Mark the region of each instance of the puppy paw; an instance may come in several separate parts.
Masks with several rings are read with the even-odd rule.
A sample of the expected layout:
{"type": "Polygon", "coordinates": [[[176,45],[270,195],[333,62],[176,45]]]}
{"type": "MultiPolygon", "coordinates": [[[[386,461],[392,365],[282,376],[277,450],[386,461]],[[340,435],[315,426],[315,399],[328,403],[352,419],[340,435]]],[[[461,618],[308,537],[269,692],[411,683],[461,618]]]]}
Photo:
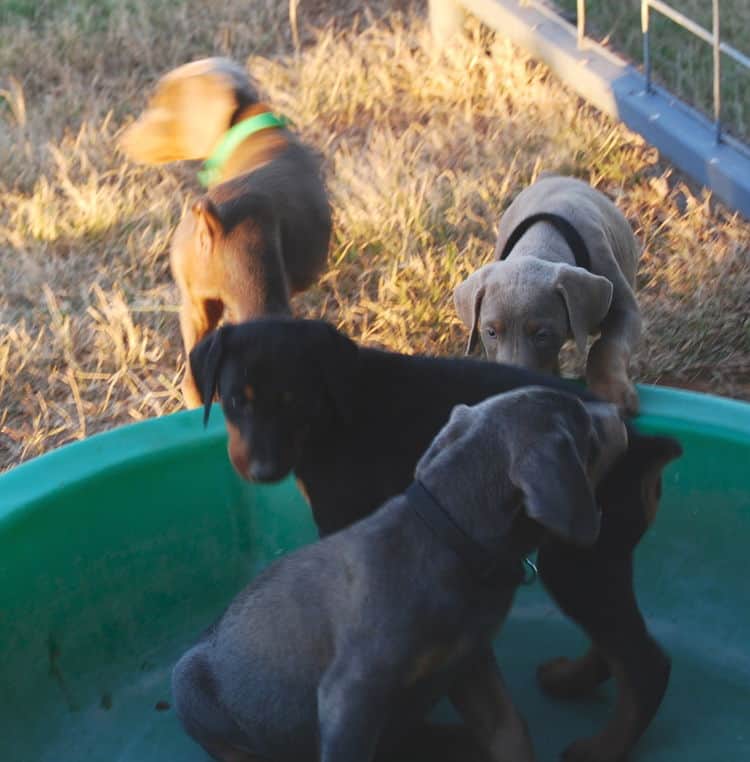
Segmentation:
{"type": "Polygon", "coordinates": [[[565,657],[556,658],[540,665],[537,669],[537,680],[543,692],[554,698],[571,699],[583,697],[592,693],[598,685],[610,678],[610,671],[607,662],[594,658],[590,653],[581,658],[573,660],[565,657]]]}
{"type": "Polygon", "coordinates": [[[634,416],[638,414],[639,408],[639,400],[634,384],[626,377],[604,377],[606,378],[590,379],[589,386],[591,391],[606,401],[615,404],[620,412],[627,416],[634,416]]]}
{"type": "Polygon", "coordinates": [[[565,762],[625,762],[627,755],[622,749],[613,748],[612,744],[600,735],[575,741],[563,752],[561,759],[565,762]]]}

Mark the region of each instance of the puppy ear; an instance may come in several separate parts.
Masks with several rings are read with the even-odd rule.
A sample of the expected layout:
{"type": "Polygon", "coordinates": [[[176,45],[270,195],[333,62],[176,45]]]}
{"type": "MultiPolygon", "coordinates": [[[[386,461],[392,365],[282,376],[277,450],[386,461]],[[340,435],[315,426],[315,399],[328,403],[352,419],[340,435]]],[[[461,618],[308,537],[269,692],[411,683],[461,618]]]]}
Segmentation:
{"type": "Polygon", "coordinates": [[[174,91],[173,101],[180,140],[183,147],[183,159],[204,159],[210,156],[221,138],[230,127],[233,118],[240,108],[256,100],[254,91],[243,68],[229,60],[220,58],[208,58],[179,67],[168,75],[169,79],[161,86],[162,91],[168,87],[174,91]]]}
{"type": "Polygon", "coordinates": [[[217,389],[218,377],[222,363],[226,338],[231,326],[223,326],[208,335],[197,344],[190,353],[189,360],[192,373],[201,396],[204,407],[203,424],[207,425],[214,396],[217,389]]]}
{"type": "Polygon", "coordinates": [[[572,334],[580,353],[585,351],[588,335],[597,329],[608,312],[612,301],[613,285],[608,279],[594,274],[582,268],[564,264],[560,264],[558,270],[554,288],[561,294],[566,306],[572,334]]]}
{"type": "Polygon", "coordinates": [[[479,269],[470,276],[454,290],[454,303],[460,319],[470,330],[469,337],[465,354],[469,355],[475,348],[478,338],[478,325],[481,306],[485,291],[484,267],[479,269]]]}
{"type": "Polygon", "coordinates": [[[592,488],[587,477],[575,442],[569,431],[561,425],[547,432],[520,456],[513,459],[510,471],[510,479],[515,486],[522,491],[527,515],[565,540],[584,546],[593,544],[598,538],[601,517],[592,488]]]}
{"type": "Polygon", "coordinates": [[[208,196],[203,196],[193,205],[192,210],[195,220],[196,230],[195,234],[199,256],[209,258],[216,242],[224,233],[223,226],[218,208],[208,196]]]}
{"type": "Polygon", "coordinates": [[[330,324],[320,321],[325,332],[322,347],[319,346],[318,358],[321,364],[324,382],[338,414],[345,423],[350,423],[353,418],[354,410],[354,402],[353,391],[358,361],[358,348],[356,344],[330,324]]]}
{"type": "Polygon", "coordinates": [[[448,421],[434,438],[420,458],[415,469],[415,474],[419,474],[426,467],[441,453],[463,436],[476,423],[478,413],[469,406],[462,403],[453,407],[448,421]]]}

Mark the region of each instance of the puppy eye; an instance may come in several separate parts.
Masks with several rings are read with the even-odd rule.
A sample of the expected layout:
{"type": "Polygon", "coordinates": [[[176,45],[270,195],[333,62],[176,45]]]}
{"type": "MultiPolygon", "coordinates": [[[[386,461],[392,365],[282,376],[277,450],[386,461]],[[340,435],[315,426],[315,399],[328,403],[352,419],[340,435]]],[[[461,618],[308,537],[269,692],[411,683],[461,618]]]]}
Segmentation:
{"type": "Polygon", "coordinates": [[[495,329],[491,326],[486,328],[486,332],[489,337],[491,338],[495,338],[497,337],[497,333],[495,329]]]}
{"type": "Polygon", "coordinates": [[[540,329],[535,331],[533,335],[533,340],[537,343],[543,344],[548,342],[552,337],[552,335],[550,331],[546,329],[540,329]]]}

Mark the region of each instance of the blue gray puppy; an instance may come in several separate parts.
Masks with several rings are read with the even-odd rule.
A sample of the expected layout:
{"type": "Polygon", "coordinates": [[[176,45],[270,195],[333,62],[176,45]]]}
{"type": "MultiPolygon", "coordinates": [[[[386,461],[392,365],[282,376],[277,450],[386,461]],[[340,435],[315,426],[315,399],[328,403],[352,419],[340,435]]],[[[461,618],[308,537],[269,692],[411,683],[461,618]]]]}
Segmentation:
{"type": "Polygon", "coordinates": [[[570,177],[545,176],[521,192],[501,218],[494,261],[480,268],[456,288],[453,299],[462,322],[470,329],[469,352],[480,339],[489,360],[516,364],[536,370],[558,373],[558,353],[567,339],[573,339],[581,353],[585,353],[589,335],[598,335],[587,356],[586,379],[593,392],[631,415],[638,412],[638,397],[628,373],[629,361],[641,334],[642,321],[634,289],[640,248],[626,218],[606,196],[582,181],[570,177]],[[550,217],[556,217],[559,224],[552,224],[550,217]]]}
{"type": "Polygon", "coordinates": [[[613,405],[585,401],[551,389],[530,387],[490,398],[472,407],[459,404],[416,466],[415,482],[406,492],[387,501],[376,513],[344,530],[282,558],[262,573],[234,600],[220,620],[181,658],[172,675],[176,710],[187,732],[216,759],[232,762],[269,759],[279,762],[320,759],[324,762],[393,758],[391,754],[438,700],[447,695],[492,762],[528,762],[535,757],[526,726],[507,693],[490,644],[505,619],[521,576],[522,559],[550,533],[576,544],[592,544],[598,536],[600,515],[593,493],[600,476],[627,448],[627,431],[613,405]],[[481,572],[452,540],[454,536],[493,562],[488,574],[481,572]],[[427,495],[428,513],[418,495],[427,495]]]}

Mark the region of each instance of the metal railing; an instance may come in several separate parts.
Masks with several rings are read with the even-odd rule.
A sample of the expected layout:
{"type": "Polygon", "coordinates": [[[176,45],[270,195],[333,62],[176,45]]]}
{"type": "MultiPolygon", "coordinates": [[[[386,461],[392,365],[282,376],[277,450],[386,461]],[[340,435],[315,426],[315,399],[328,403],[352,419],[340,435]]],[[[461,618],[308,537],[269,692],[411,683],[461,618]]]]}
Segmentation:
{"type": "MultiPolygon", "coordinates": [[[[724,54],[750,71],[750,58],[728,44],[721,41],[720,30],[720,0],[712,0],[712,30],[710,31],[661,0],[641,0],[641,24],[643,40],[643,62],[647,93],[653,92],[650,41],[650,10],[656,11],[712,46],[713,52],[713,116],[716,142],[720,142],[722,138],[721,107],[721,54],[724,54]]],[[[577,0],[577,33],[579,48],[583,45],[586,34],[586,0],[577,0]]]]}

